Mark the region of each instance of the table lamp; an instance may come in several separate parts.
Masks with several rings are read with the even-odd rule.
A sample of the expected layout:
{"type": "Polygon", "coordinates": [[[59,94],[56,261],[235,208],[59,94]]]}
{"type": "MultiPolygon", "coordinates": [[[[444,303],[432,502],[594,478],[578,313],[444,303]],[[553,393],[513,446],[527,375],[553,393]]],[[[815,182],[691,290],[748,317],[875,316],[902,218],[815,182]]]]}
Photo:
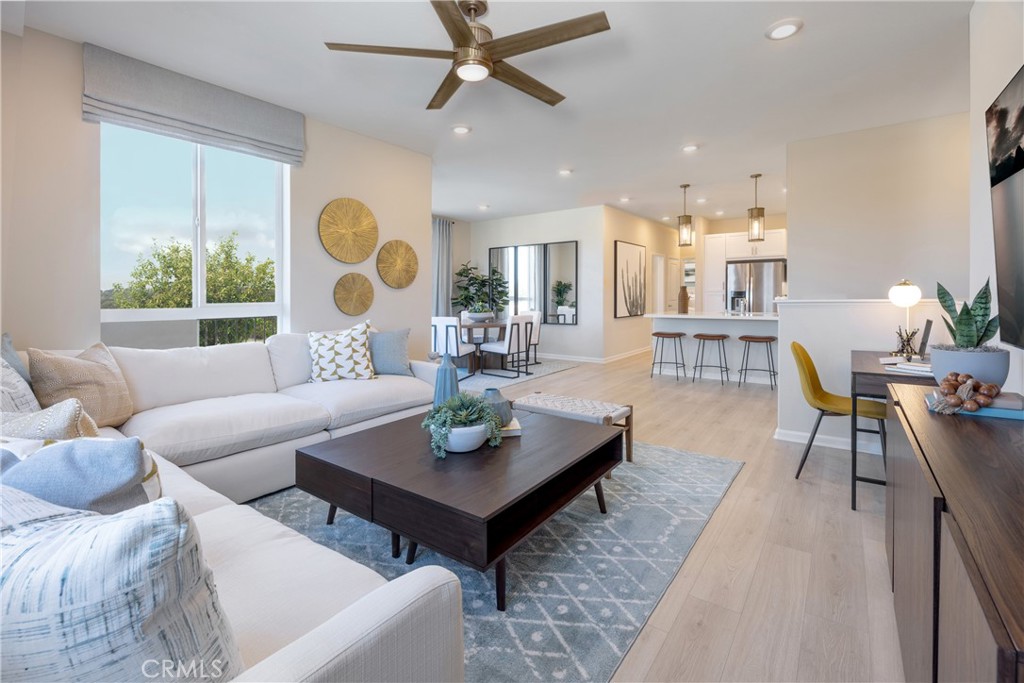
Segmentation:
{"type": "Polygon", "coordinates": [[[897,334],[900,341],[900,347],[894,355],[905,355],[909,358],[914,355],[912,340],[916,331],[910,332],[910,308],[917,304],[921,299],[922,295],[921,289],[906,279],[903,279],[889,289],[888,296],[891,303],[898,307],[906,308],[906,325],[905,332],[901,332],[898,328],[897,334]]]}

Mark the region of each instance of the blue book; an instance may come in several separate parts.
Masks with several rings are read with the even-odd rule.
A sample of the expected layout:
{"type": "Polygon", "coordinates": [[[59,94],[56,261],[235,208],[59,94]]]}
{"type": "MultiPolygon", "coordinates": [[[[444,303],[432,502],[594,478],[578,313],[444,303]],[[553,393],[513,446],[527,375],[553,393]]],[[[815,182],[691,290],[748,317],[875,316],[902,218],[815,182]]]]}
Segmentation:
{"type": "MultiPolygon", "coordinates": [[[[962,410],[956,414],[972,417],[988,417],[1005,419],[1024,420],[1024,397],[1015,393],[1004,393],[994,399],[991,406],[982,408],[974,412],[970,412],[962,410]]],[[[929,410],[933,412],[933,406],[939,396],[936,392],[925,395],[925,399],[929,410]]]]}

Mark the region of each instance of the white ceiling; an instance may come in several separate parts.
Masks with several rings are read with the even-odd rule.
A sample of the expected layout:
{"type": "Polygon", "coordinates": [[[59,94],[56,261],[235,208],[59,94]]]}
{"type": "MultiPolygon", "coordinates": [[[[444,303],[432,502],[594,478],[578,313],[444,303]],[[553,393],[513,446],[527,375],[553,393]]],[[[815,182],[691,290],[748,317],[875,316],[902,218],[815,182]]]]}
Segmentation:
{"type": "Polygon", "coordinates": [[[753,202],[752,172],[762,172],[758,202],[771,214],[785,212],[786,144],[790,141],[965,111],[968,107],[968,2],[522,2],[495,0],[483,20],[498,37],[603,9],[612,30],[509,59],[510,63],[566,95],[554,109],[494,80],[464,85],[440,112],[424,109],[449,67],[441,60],[329,52],[323,41],[448,49],[450,42],[428,1],[407,2],[29,2],[25,7],[25,25],[77,41],[86,41],[303,112],[317,119],[432,156],[433,160],[433,209],[438,215],[474,220],[608,203],[653,219],[682,212],[681,182],[691,183],[688,210],[694,215],[740,217],[753,202]],[[806,28],[792,39],[775,43],[764,38],[766,27],[780,18],[802,17],[806,28]],[[453,123],[469,123],[473,133],[459,139],[450,130],[453,123]],[[679,147],[693,141],[700,151],[686,155],[679,147]],[[559,177],[558,168],[573,168],[570,178],[559,177]]]}

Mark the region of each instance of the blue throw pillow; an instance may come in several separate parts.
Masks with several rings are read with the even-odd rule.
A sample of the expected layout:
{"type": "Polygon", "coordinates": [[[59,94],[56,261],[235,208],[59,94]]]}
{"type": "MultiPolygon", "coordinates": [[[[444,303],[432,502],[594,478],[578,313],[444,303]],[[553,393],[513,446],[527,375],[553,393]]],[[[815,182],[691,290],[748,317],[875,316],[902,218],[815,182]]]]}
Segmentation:
{"type": "Polygon", "coordinates": [[[29,371],[25,366],[15,350],[11,336],[7,333],[3,333],[0,337],[0,355],[25,381],[31,388],[31,379],[29,371]]]}
{"type": "Polygon", "coordinates": [[[369,331],[369,348],[371,361],[377,375],[399,375],[414,376],[410,366],[408,351],[409,328],[386,332],[369,331]]]}

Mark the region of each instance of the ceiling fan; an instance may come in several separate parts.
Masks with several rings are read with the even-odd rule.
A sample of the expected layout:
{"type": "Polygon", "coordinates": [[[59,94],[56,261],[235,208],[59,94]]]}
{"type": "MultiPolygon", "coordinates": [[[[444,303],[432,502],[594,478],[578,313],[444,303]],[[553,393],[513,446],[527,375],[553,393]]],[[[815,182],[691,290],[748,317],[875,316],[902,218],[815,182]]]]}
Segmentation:
{"type": "Polygon", "coordinates": [[[610,26],[604,11],[495,39],[490,29],[476,19],[487,12],[487,0],[431,0],[432,5],[452,41],[453,50],[422,49],[337,43],[324,43],[330,50],[442,59],[452,60],[452,67],[429,103],[426,109],[441,109],[464,81],[481,81],[490,76],[552,106],[563,100],[564,96],[504,61],[507,58],[607,30],[610,26]]]}

